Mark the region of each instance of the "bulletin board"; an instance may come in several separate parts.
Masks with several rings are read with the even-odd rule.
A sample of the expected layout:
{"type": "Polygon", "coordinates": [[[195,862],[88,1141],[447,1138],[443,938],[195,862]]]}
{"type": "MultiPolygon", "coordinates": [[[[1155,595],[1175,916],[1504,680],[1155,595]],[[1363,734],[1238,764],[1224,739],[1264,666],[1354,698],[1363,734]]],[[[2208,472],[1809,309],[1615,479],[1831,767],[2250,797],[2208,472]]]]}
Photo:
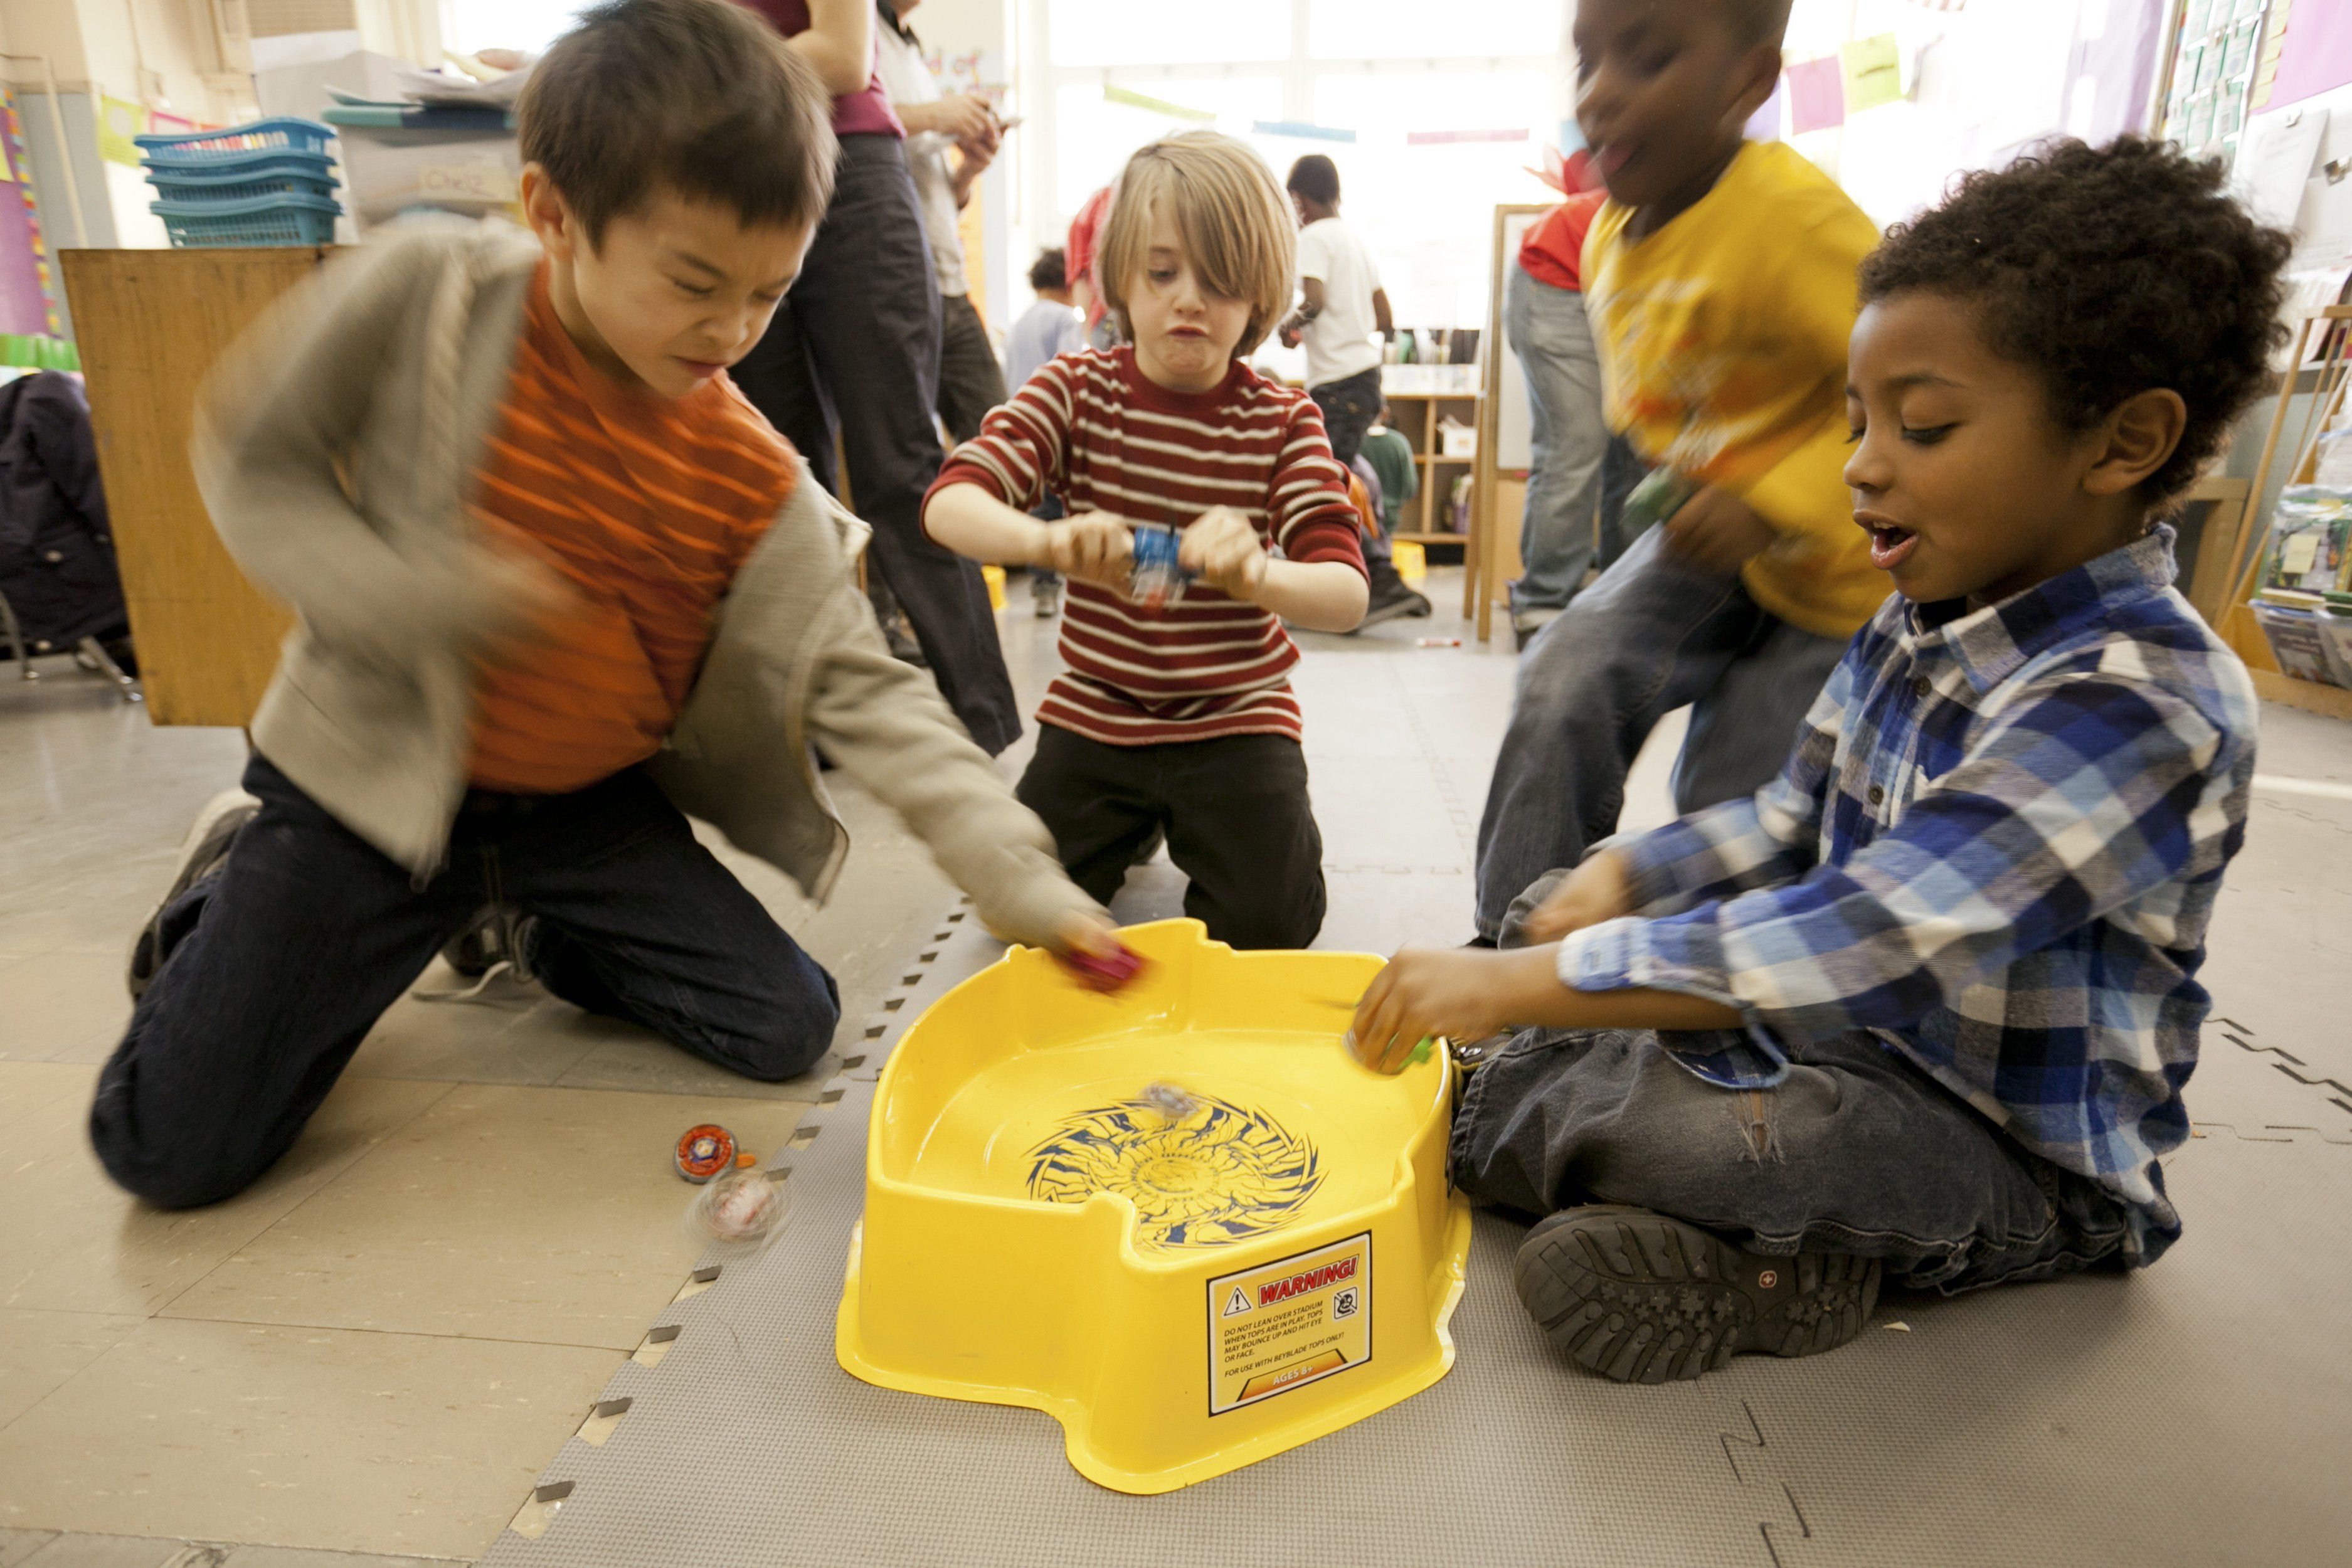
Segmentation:
{"type": "Polygon", "coordinates": [[[1509,352],[1501,325],[1504,289],[1526,234],[1552,206],[1549,205],[1514,205],[1497,206],[1495,253],[1491,260],[1490,322],[1486,341],[1496,351],[1489,355],[1488,421],[1495,426],[1492,438],[1497,469],[1524,473],[1531,465],[1531,418],[1524,374],[1517,355],[1509,352]]]}

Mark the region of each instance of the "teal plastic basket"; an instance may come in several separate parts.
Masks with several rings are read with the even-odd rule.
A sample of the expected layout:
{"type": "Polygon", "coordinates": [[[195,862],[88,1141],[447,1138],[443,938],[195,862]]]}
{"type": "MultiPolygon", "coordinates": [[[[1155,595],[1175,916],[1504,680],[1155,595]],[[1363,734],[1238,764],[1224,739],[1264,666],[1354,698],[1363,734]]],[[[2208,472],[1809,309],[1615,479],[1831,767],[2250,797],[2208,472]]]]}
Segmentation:
{"type": "Polygon", "coordinates": [[[171,135],[142,135],[133,139],[150,169],[196,169],[214,166],[259,152],[297,152],[322,154],[334,132],[329,126],[300,118],[277,117],[222,130],[171,135]]]}
{"type": "Polygon", "coordinates": [[[280,152],[262,153],[199,170],[174,170],[149,165],[147,179],[159,196],[168,201],[213,203],[234,202],[292,195],[331,197],[341,183],[331,174],[331,163],[323,155],[280,152]]]}
{"type": "Polygon", "coordinates": [[[163,218],[173,246],[184,247],[318,245],[331,243],[340,205],[323,195],[280,195],[224,203],[161,200],[150,204],[152,211],[163,218]]]}

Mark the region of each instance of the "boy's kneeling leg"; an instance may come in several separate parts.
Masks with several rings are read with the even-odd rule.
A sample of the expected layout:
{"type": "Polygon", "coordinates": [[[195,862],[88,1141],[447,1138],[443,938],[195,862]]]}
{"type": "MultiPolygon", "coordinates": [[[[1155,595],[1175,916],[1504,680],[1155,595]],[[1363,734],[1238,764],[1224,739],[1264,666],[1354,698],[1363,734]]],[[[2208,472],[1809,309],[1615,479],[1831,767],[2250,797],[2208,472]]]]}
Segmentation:
{"type": "Polygon", "coordinates": [[[1164,747],[1166,788],[1171,812],[1167,832],[1170,858],[1189,879],[1183,909],[1206,925],[1211,937],[1241,950],[1286,950],[1309,947],[1321,930],[1328,904],[1320,835],[1310,804],[1307,764],[1300,743],[1278,735],[1244,735],[1164,747]]]}
{"type": "Polygon", "coordinates": [[[530,965],[554,994],[584,1008],[640,1024],[689,1052],[751,1079],[774,1082],[807,1072],[829,1047],[839,1016],[839,992],[832,977],[779,926],[755,896],[695,837],[687,820],[642,773],[632,771],[568,798],[499,845],[505,895],[535,919],[527,942],[530,965]]]}
{"type": "Polygon", "coordinates": [[[744,928],[718,951],[652,950],[636,942],[583,936],[543,916],[533,926],[531,965],[552,994],[588,1011],[640,1024],[687,1051],[758,1081],[782,1081],[808,1072],[828,1049],[839,1019],[838,988],[833,977],[760,909],[764,931],[747,914],[744,928]]]}
{"type": "Polygon", "coordinates": [[[121,1185],[162,1208],[186,1208],[226,1199],[258,1179],[294,1142],[373,1023],[423,970],[471,907],[472,894],[443,881],[419,895],[405,871],[341,826],[267,762],[257,757],[244,781],[262,805],[216,876],[205,886],[200,910],[173,910],[174,923],[193,922],[163,960],[137,1005],[124,1038],[100,1074],[89,1129],[100,1162],[121,1185]]]}

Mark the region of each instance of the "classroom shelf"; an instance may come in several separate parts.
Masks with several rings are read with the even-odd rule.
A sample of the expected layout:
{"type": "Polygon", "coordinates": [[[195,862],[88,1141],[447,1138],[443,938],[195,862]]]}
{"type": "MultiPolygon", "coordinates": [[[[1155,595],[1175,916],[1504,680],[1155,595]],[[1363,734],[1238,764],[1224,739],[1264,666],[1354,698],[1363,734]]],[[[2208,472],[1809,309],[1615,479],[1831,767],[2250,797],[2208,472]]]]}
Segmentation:
{"type": "Polygon", "coordinates": [[[1438,452],[1440,421],[1448,416],[1476,429],[1482,396],[1473,392],[1399,391],[1383,389],[1392,417],[1391,427],[1403,434],[1415,448],[1415,465],[1421,475],[1420,492],[1400,519],[1416,523],[1411,531],[1400,530],[1395,536],[1399,540],[1427,543],[1464,543],[1467,535],[1435,528],[1436,508],[1445,502],[1439,493],[1442,484],[1451,486],[1450,469],[1471,474],[1476,462],[1474,457],[1446,457],[1438,452]]]}

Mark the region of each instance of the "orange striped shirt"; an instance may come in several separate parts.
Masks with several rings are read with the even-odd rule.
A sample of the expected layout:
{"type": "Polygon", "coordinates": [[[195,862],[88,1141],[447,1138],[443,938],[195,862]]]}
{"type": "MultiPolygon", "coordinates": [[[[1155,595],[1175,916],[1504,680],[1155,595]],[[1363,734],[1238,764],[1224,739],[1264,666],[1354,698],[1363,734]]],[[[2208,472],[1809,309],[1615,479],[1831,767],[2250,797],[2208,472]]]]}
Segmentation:
{"type": "Polygon", "coordinates": [[[716,606],[790,492],[794,472],[790,447],[722,374],[677,401],[624,385],[588,362],[556,316],[543,264],[531,289],[514,370],[478,471],[469,513],[484,538],[498,547],[531,553],[558,573],[576,600],[541,642],[508,651],[478,671],[470,780],[478,788],[551,795],[582,789],[653,755],[676,721],[710,644],[716,606]]]}

